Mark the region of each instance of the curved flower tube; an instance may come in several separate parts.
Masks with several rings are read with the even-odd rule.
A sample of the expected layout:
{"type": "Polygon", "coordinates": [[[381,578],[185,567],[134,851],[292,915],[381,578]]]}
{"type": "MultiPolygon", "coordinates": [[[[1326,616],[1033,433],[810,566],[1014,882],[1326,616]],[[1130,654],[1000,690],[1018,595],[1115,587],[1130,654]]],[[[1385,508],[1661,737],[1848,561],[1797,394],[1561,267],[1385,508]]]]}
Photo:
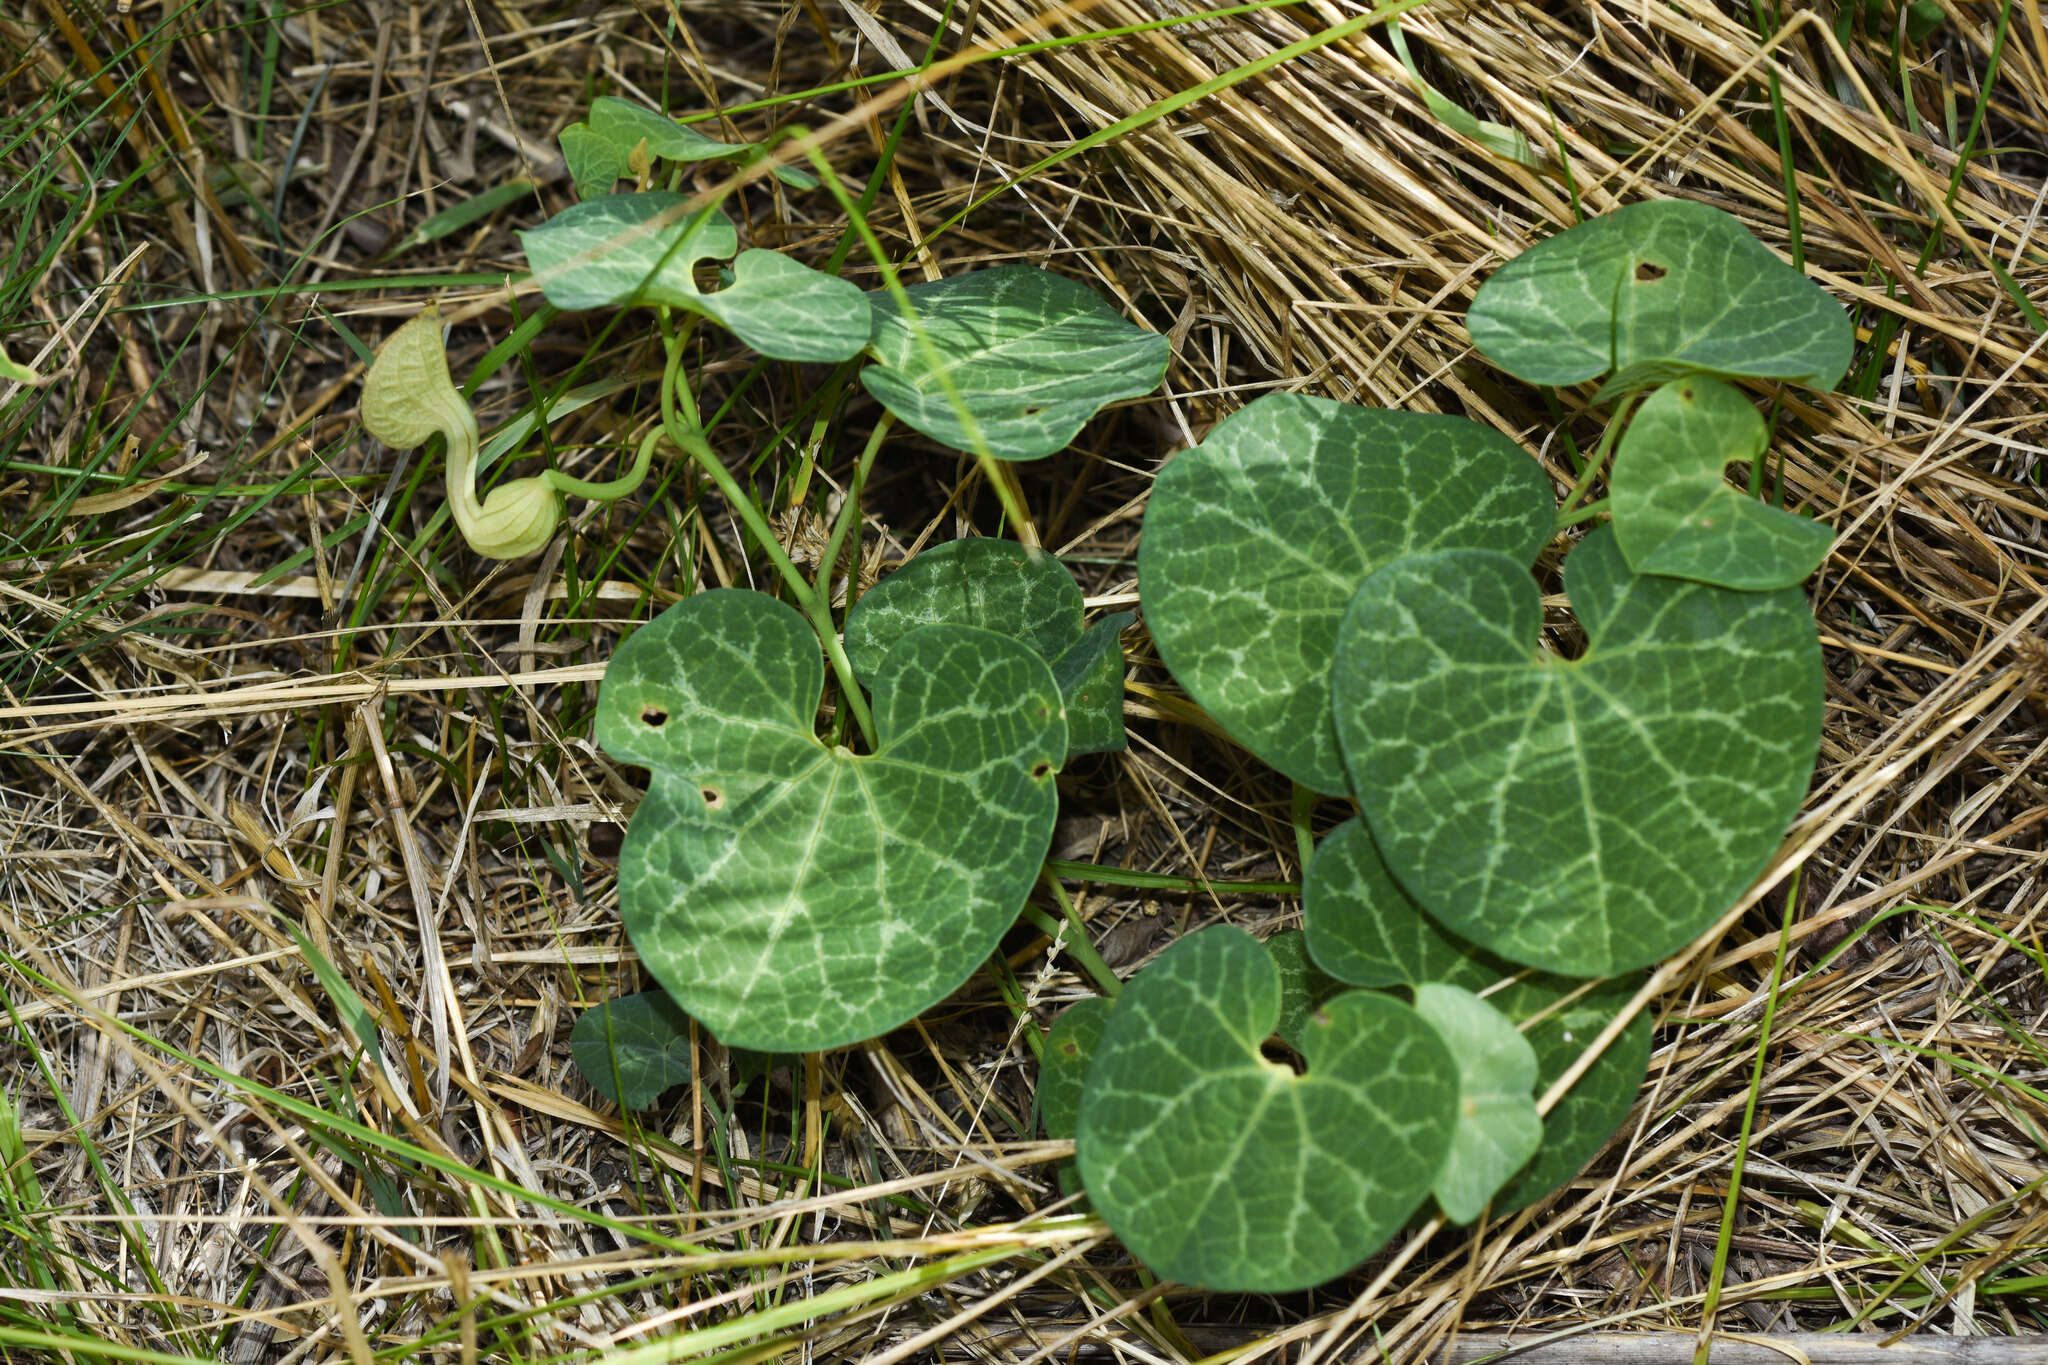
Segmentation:
{"type": "Polygon", "coordinates": [[[546,545],[560,522],[565,493],[607,502],[632,492],[644,478],[659,428],[642,442],[628,471],[617,480],[586,482],[554,470],[504,483],[479,500],[475,484],[480,438],[474,412],[450,378],[438,307],[431,305],[384,341],[366,377],[360,407],[364,427],[384,445],[401,451],[418,446],[438,431],[446,440],[448,497],[453,518],[467,543],[481,556],[508,560],[533,554],[546,545]]]}

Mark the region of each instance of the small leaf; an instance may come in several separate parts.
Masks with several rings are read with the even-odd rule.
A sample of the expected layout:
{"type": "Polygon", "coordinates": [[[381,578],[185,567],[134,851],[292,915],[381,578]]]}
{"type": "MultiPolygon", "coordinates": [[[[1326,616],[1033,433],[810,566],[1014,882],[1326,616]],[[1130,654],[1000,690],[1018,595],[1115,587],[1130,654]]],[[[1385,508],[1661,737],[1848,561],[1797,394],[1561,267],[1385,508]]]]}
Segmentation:
{"type": "Polygon", "coordinates": [[[1458,1066],[1459,1112],[1445,1165],[1433,1188],[1439,1204],[1451,1221],[1466,1225],[1479,1216],[1495,1193],[1536,1152],[1543,1139],[1544,1122],[1537,1112],[1533,1090],[1538,1072],[1537,1055],[1512,1022],[1486,1001],[1459,987],[1429,983],[1415,988],[1415,1010],[1442,1034],[1458,1066]]]}
{"type": "MultiPolygon", "coordinates": [[[[1539,1201],[1573,1178],[1598,1153],[1628,1115],[1648,1070],[1652,1030],[1648,1016],[1639,1013],[1543,1119],[1543,1143],[1533,1158],[1494,1196],[1492,1214],[1498,1218],[1539,1201]]],[[[1534,1089],[1540,1095],[1575,1063],[1588,1045],[1633,996],[1640,982],[1621,978],[1600,983],[1524,1033],[1540,1064],[1534,1089]]],[[[1540,1014],[1584,984],[1577,980],[1540,974],[1514,984],[1489,997],[1489,1002],[1517,1024],[1540,1014]]]]}
{"type": "Polygon", "coordinates": [[[562,309],[584,309],[642,304],[667,304],[693,308],[701,297],[693,276],[698,261],[729,258],[737,248],[737,234],[730,220],[718,209],[690,213],[686,196],[668,191],[604,195],[569,207],[538,228],[518,233],[536,279],[549,301],[562,309]]]}
{"type": "Polygon", "coordinates": [[[1741,392],[1710,378],[1689,378],[1661,386],[1644,401],[1620,440],[1611,476],[1611,510],[1616,539],[1635,572],[1682,578],[1734,589],[1765,590],[1800,584],[1825,557],[1834,539],[1828,526],[1751,498],[1725,482],[1726,464],[1761,458],[1770,438],[1762,418],[1741,392]]]}
{"type": "Polygon", "coordinates": [[[1374,574],[1351,605],[1338,644],[1335,714],[1357,795],[1381,854],[1401,885],[1445,927],[1511,960],[1564,974],[1607,975],[1664,958],[1708,928],[1765,866],[1805,794],[1820,738],[1823,671],[1813,619],[1798,589],[1748,594],[1630,573],[1608,527],[1587,535],[1565,562],[1565,584],[1589,644],[1579,660],[1552,658],[1537,648],[1542,609],[1536,583],[1521,562],[1493,551],[1455,550],[1405,557],[1374,574]]]}
{"type": "Polygon", "coordinates": [[[31,368],[11,360],[4,352],[0,350],[0,381],[14,382],[29,385],[39,385],[42,381],[40,376],[31,368]]]}
{"type": "Polygon", "coordinates": [[[587,123],[575,123],[565,127],[557,138],[579,200],[592,200],[611,193],[620,178],[627,174],[630,146],[623,147],[594,130],[587,123]]]}
{"type": "Polygon", "coordinates": [[[873,319],[865,294],[851,282],[813,269],[775,251],[750,248],[734,261],[734,283],[716,292],[696,295],[684,305],[716,320],[761,354],[783,360],[836,362],[859,354],[869,343],[873,319]]]}
{"type": "Polygon", "coordinates": [[[622,161],[625,154],[644,140],[651,155],[680,163],[745,156],[750,149],[719,141],[667,115],[616,96],[602,96],[592,101],[588,126],[593,134],[619,149],[622,161]]]}
{"type": "Polygon", "coordinates": [[[1039,1122],[1049,1140],[1071,1139],[1076,1135],[1085,1080],[1114,1004],[1109,998],[1091,997],[1076,1002],[1061,1013],[1049,1031],[1044,1044],[1035,1101],[1039,1122]]]}
{"type": "Polygon", "coordinates": [[[1068,755],[1124,748],[1122,719],[1123,657],[1117,636],[1131,622],[1127,612],[1112,616],[1083,632],[1084,597],[1068,571],[1051,554],[997,538],[965,538],[929,549],[877,583],[856,602],[845,623],[845,648],[858,676],[871,677],[898,641],[917,627],[943,623],[978,626],[1019,640],[1048,664],[1068,712],[1068,755]]]}
{"type": "Polygon", "coordinates": [[[652,1105],[665,1090],[691,1080],[688,1016],[661,990],[617,998],[581,1012],[572,1031],[569,1045],[575,1065],[595,1091],[623,1109],[643,1109],[652,1105]]]}
{"type": "Polygon", "coordinates": [[[1171,459],[1153,485],[1138,558],[1145,613],[1162,658],[1187,692],[1252,753],[1294,780],[1321,792],[1342,793],[1349,787],[1331,715],[1329,683],[1339,624],[1357,588],[1381,565],[1405,553],[1453,547],[1495,549],[1530,565],[1550,536],[1555,504],[1543,470],[1504,435],[1460,418],[1356,407],[1302,395],[1268,395],[1216,425],[1202,444],[1171,459]]]}
{"type": "Polygon", "coordinates": [[[1364,819],[1353,818],[1332,829],[1317,846],[1303,881],[1304,943],[1317,965],[1336,979],[1361,987],[1416,986],[1434,982],[1480,989],[1513,974],[1515,968],[1438,925],[1402,890],[1384,864],[1364,819]]]}
{"type": "Polygon", "coordinates": [[[1047,456],[1069,445],[1086,421],[1111,402],[1148,393],[1162,382],[1170,354],[1167,338],[1133,325],[1102,296],[1075,281],[1029,266],[1003,266],[907,287],[916,318],[906,317],[888,293],[873,293],[875,363],[862,371],[862,383],[897,418],[946,446],[972,453],[982,446],[997,459],[1026,460],[1047,456]]]}
{"type": "Polygon", "coordinates": [[[821,1051],[881,1035],[949,995],[987,958],[1024,904],[1050,843],[1057,802],[1053,777],[1066,749],[1065,723],[1049,668],[1025,646],[995,632],[957,625],[928,626],[905,635],[869,677],[880,748],[868,756],[820,743],[813,733],[825,675],[816,634],[793,608],[750,590],[713,590],[687,598],[629,637],[612,658],[598,700],[597,739],[611,755],[650,769],[653,786],[633,817],[620,855],[621,915],[642,961],[682,1007],[729,1046],[784,1052],[821,1051]]]}
{"type": "Polygon", "coordinates": [[[1265,1058],[1260,1049],[1280,1021],[1280,974],[1257,940],[1225,925],[1200,931],[1178,941],[1128,984],[1104,1030],[1081,1106],[1077,1156],[1088,1196],[1126,1246],[1162,1278],[1216,1290],[1284,1292],[1312,1287],[1349,1270],[1377,1250],[1412,1214],[1436,1180],[1455,1123],[1455,1065],[1439,1034],[1409,1007],[1389,997],[1354,991],[1329,1000],[1305,1025],[1300,1045],[1305,1074],[1265,1058]]]}
{"type": "Polygon", "coordinates": [[[1322,971],[1309,956],[1304,935],[1300,930],[1288,930],[1268,938],[1264,945],[1280,977],[1282,1002],[1279,1021],[1274,1031],[1282,1041],[1299,1050],[1305,1029],[1315,1011],[1325,1002],[1343,991],[1343,984],[1322,971]]]}
{"type": "Polygon", "coordinates": [[[1494,365],[1531,384],[1570,385],[1611,373],[1601,399],[1691,373],[1778,380],[1826,391],[1838,384],[1851,359],[1854,337],[1851,321],[1838,303],[1758,241],[1731,215],[1685,199],[1636,203],[1574,226],[1524,251],[1497,270],[1478,291],[1466,320],[1474,344],[1494,365]]]}

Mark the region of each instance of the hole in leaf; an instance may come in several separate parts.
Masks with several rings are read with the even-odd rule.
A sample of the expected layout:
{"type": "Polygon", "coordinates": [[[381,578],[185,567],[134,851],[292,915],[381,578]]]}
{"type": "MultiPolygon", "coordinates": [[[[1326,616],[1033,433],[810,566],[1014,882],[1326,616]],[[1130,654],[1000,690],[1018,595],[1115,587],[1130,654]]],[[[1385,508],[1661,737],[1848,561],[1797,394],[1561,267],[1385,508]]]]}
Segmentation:
{"type": "Polygon", "coordinates": [[[708,809],[717,810],[723,809],[725,805],[725,795],[722,790],[714,786],[705,785],[700,787],[700,796],[708,809]]]}
{"type": "Polygon", "coordinates": [[[641,722],[651,728],[661,728],[669,718],[667,710],[657,706],[650,705],[642,709],[640,716],[641,722]]]}
{"type": "Polygon", "coordinates": [[[1032,766],[1030,774],[1034,780],[1042,780],[1051,774],[1053,767],[1050,761],[1041,760],[1032,766]]]}
{"type": "Polygon", "coordinates": [[[1027,406],[1022,409],[1022,415],[1026,417],[1034,417],[1041,414],[1045,409],[1044,405],[1040,404],[1033,404],[1027,406]]]}
{"type": "Polygon", "coordinates": [[[1284,1068],[1296,1075],[1305,1074],[1305,1063],[1295,1050],[1277,1037],[1266,1039],[1260,1049],[1261,1055],[1270,1064],[1284,1068]]]}
{"type": "Polygon", "coordinates": [[[1665,278],[1668,273],[1665,267],[1649,261],[1638,262],[1633,276],[1637,282],[1654,282],[1665,278]]]}

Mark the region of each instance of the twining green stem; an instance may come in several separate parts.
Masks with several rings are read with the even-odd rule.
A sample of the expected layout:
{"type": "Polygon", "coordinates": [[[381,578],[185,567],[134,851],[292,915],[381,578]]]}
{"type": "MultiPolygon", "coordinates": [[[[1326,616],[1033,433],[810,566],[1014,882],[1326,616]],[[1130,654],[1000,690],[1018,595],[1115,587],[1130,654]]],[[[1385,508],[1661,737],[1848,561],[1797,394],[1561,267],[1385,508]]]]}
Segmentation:
{"type": "Polygon", "coordinates": [[[758,508],[711,447],[703,429],[694,397],[680,380],[680,369],[685,350],[684,339],[679,337],[668,341],[668,356],[660,392],[663,426],[671,441],[691,457],[719,488],[731,510],[754,536],[789,587],[799,607],[812,623],[840,686],[845,705],[852,714],[871,753],[878,743],[872,715],[834,624],[830,611],[829,568],[823,576],[824,588],[806,579],[781,545],[758,508]]]}
{"type": "Polygon", "coordinates": [[[399,328],[380,348],[365,380],[360,412],[365,428],[383,444],[400,450],[418,446],[437,433],[444,437],[447,453],[447,494],[451,513],[461,534],[476,552],[488,558],[511,559],[533,554],[546,545],[560,523],[565,493],[608,502],[633,492],[644,479],[659,431],[648,433],[627,473],[610,481],[584,481],[555,470],[507,482],[480,498],[475,483],[481,437],[472,407],[450,378],[438,307],[431,306],[399,328]]]}
{"type": "Polygon", "coordinates": [[[1594,518],[1606,512],[1610,501],[1605,497],[1586,504],[1568,513],[1561,512],[1554,522],[1553,533],[1594,518]]]}
{"type": "MultiPolygon", "coordinates": [[[[1051,891],[1065,921],[1065,948],[1103,994],[1113,999],[1124,989],[1122,981],[1094,947],[1092,940],[1072,901],[1048,865],[1041,878],[1051,891]]],[[[1058,940],[1062,926],[1039,910],[1034,923],[1058,940]]]]}
{"type": "Polygon", "coordinates": [[[1577,505],[1586,495],[1605,464],[1629,414],[1643,396],[1639,391],[1626,396],[1610,418],[1583,470],[1561,506],[1553,530],[1560,530],[1587,518],[1574,514],[1577,505]]]}
{"type": "Polygon", "coordinates": [[[862,211],[837,178],[811,131],[793,124],[784,134],[799,143],[823,184],[839,203],[879,271],[885,288],[906,320],[947,398],[969,433],[978,467],[995,494],[1019,542],[1037,548],[1038,539],[1012,470],[989,454],[975,418],[957,392],[928,335],[917,325],[917,313],[893,265],[862,211]]]}

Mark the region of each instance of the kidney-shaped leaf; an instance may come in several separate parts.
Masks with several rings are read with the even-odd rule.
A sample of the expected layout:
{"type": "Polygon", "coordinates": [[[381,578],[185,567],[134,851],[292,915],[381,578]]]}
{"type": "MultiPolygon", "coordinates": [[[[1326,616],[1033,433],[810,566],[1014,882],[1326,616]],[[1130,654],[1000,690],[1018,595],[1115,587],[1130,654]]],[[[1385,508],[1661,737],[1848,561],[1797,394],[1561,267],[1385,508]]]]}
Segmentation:
{"type": "Polygon", "coordinates": [[[1683,578],[1741,590],[1765,590],[1798,584],[1819,565],[1833,542],[1828,526],[1751,498],[1729,485],[1723,475],[1727,463],[1761,458],[1770,437],[1764,421],[1740,391],[1713,379],[1694,377],[1666,383],[1645,399],[1620,440],[1611,477],[1611,511],[1617,541],[1635,572],[1683,578]]]}
{"type": "Polygon", "coordinates": [[[1746,593],[1630,573],[1608,527],[1584,539],[1566,561],[1565,584],[1589,643],[1582,658],[1567,661],[1540,653],[1538,585],[1519,562],[1496,552],[1455,550],[1403,558],[1381,570],[1358,592],[1339,637],[1335,712],[1355,790],[1386,864],[1417,902],[1453,931],[1517,962],[1571,975],[1606,975],[1663,958],[1709,927],[1763,868],[1804,796],[1818,747],[1823,670],[1813,620],[1800,592],[1746,593]]]}
{"type": "Polygon", "coordinates": [[[1437,983],[1481,989],[1514,974],[1516,968],[1444,928],[1417,906],[1388,871],[1364,820],[1356,817],[1333,828],[1316,847],[1303,881],[1304,944],[1317,966],[1337,979],[1361,987],[1415,986],[1437,983]]]}
{"type": "Polygon", "coordinates": [[[1329,1000],[1305,1023],[1298,1047],[1307,1067],[1301,1075],[1260,1053],[1281,1017],[1281,982],[1271,959],[1256,939],[1228,926],[1206,929],[1178,941],[1128,984],[1103,1033],[1081,1105],[1077,1158],[1089,1197],[1127,1247],[1162,1277],[1211,1289],[1285,1292],[1319,1284],[1359,1264],[1395,1232],[1428,1194],[1441,1168],[1455,1117],[1456,1067],[1438,1032],[1411,1009],[1393,998],[1354,991],[1329,1000]]]}
{"type": "Polygon", "coordinates": [[[683,1008],[730,1046],[790,1052],[828,1049],[873,1037],[909,1019],[956,989],[991,952],[1023,904],[1049,846],[1056,806],[1053,778],[1067,743],[1060,701],[1046,665],[1025,647],[997,633],[961,626],[930,626],[905,637],[870,678],[880,748],[870,756],[820,743],[812,733],[824,675],[816,637],[796,610],[750,590],[715,590],[689,597],[631,636],[612,658],[599,698],[597,739],[613,755],[651,770],[652,788],[634,815],[620,856],[621,913],[639,956],[683,1008]]]}
{"type": "Polygon", "coordinates": [[[570,1036],[571,1055],[579,1071],[599,1094],[628,1110],[651,1106],[663,1091],[691,1080],[688,1018],[663,991],[653,991],[613,999],[586,1010],[578,1018],[570,1036]]]}
{"type": "Polygon", "coordinates": [[[973,625],[1012,636],[1029,647],[1051,667],[1067,708],[1069,755],[1122,749],[1126,743],[1122,720],[1123,656],[1117,637],[1133,621],[1129,613],[1118,613],[1083,631],[1084,596],[1066,569],[1050,553],[995,538],[965,538],[928,549],[876,584],[856,602],[846,621],[845,644],[856,673],[867,678],[904,635],[921,626],[943,623],[973,625]]]}
{"type": "Polygon", "coordinates": [[[1538,1073],[1538,1056],[1511,1020],[1483,999],[1457,986],[1426,984],[1415,988],[1415,1010],[1441,1032],[1458,1066],[1459,1108],[1446,1160],[1434,1188],[1439,1205],[1452,1221],[1464,1225],[1477,1217],[1504,1183],[1530,1160],[1542,1141],[1544,1124],[1536,1109],[1534,1087],[1538,1073]]]}
{"type": "Polygon", "coordinates": [[[1048,271],[1025,266],[1003,266],[907,287],[915,317],[904,314],[888,292],[873,293],[875,363],[861,371],[864,386],[898,418],[926,435],[958,450],[973,452],[980,446],[997,459],[1024,460],[1047,456],[1069,445],[1084,423],[1111,401],[1147,394],[1163,380],[1169,352],[1167,337],[1135,326],[1094,290],[1048,271]]]}
{"type": "Polygon", "coordinates": [[[1303,395],[1268,395],[1215,426],[1202,444],[1171,459],[1154,483],[1140,545],[1140,578],[1147,624],[1165,662],[1187,692],[1250,751],[1294,780],[1321,792],[1342,793],[1348,785],[1331,717],[1329,682],[1339,623],[1358,586],[1379,566],[1405,553],[1454,547],[1494,549],[1531,564],[1552,531],[1553,495],[1541,468],[1504,435],[1458,417],[1363,408],[1303,395]]]}
{"type": "Polygon", "coordinates": [[[691,310],[716,320],[765,356],[796,361],[839,361],[855,356],[868,344],[873,322],[864,294],[852,283],[814,270],[776,252],[750,249],[734,262],[732,283],[711,294],[698,289],[694,270],[701,261],[728,258],[737,248],[737,232],[722,211],[686,213],[687,197],[667,190],[598,196],[565,209],[542,226],[519,234],[536,277],[549,301],[566,310],[638,304],[665,304],[691,310]]]}
{"type": "MultiPolygon", "coordinates": [[[[1603,1146],[1627,1116],[1648,1070],[1652,1030],[1647,1015],[1638,1014],[1543,1119],[1542,1143],[1534,1156],[1494,1195],[1492,1213],[1496,1218],[1534,1203],[1573,1178],[1603,1146]]],[[[1640,982],[1621,978],[1598,983],[1529,1028],[1523,1035],[1536,1054],[1538,1071],[1534,1089],[1539,1095],[1564,1074],[1632,997],[1640,982]]],[[[1542,1014],[1586,983],[1543,973],[1516,983],[1489,997],[1487,1001],[1518,1025],[1542,1014]]]]}
{"type": "Polygon", "coordinates": [[[1611,373],[1602,395],[1619,393],[1689,373],[1777,379],[1824,391],[1838,384],[1852,357],[1852,322],[1838,303],[1754,238],[1735,217],[1686,199],[1635,203],[1568,229],[1515,256],[1484,282],[1467,315],[1473,344],[1494,364],[1531,384],[1568,385],[1611,373]]]}
{"type": "Polygon", "coordinates": [[[729,218],[715,209],[692,214],[686,196],[668,191],[602,195],[568,207],[537,228],[518,233],[537,282],[550,302],[563,309],[585,309],[641,303],[693,307],[699,295],[693,272],[699,261],[728,259],[737,248],[737,233],[729,218]]]}

